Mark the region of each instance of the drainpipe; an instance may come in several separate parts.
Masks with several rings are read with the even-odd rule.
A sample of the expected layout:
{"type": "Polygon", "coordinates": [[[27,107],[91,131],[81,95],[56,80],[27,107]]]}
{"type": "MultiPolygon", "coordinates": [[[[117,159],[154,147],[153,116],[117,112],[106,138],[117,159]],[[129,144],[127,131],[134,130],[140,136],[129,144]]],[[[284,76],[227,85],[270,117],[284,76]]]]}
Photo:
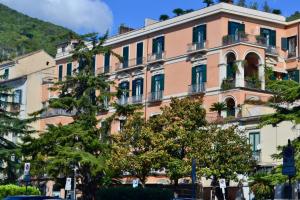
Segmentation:
{"type": "Polygon", "coordinates": [[[300,23],[299,21],[297,29],[298,33],[297,35],[298,47],[298,56],[297,54],[298,58],[298,61],[300,61],[300,23]]]}

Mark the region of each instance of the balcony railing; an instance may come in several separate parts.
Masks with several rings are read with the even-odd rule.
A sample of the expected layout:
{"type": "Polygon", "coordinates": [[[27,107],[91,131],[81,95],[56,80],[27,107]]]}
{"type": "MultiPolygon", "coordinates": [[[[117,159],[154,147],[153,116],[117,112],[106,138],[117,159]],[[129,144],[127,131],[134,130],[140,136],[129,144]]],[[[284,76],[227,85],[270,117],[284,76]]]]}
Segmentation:
{"type": "Polygon", "coordinates": [[[116,71],[119,71],[133,68],[134,67],[143,66],[145,63],[145,58],[143,57],[139,58],[136,58],[121,62],[116,64],[116,71]]]}
{"type": "Polygon", "coordinates": [[[41,117],[44,118],[58,116],[72,116],[76,114],[76,111],[69,111],[71,112],[61,109],[49,109],[45,110],[43,113],[42,111],[41,117]]]}
{"type": "Polygon", "coordinates": [[[267,54],[274,55],[278,56],[279,54],[279,47],[271,46],[267,46],[266,51],[267,54]]]}
{"type": "Polygon", "coordinates": [[[117,104],[122,105],[127,105],[129,102],[129,97],[121,96],[123,97],[118,98],[117,100],[117,104]]]}
{"type": "Polygon", "coordinates": [[[221,89],[223,90],[227,90],[235,88],[236,84],[236,83],[235,79],[224,79],[222,82],[221,89]]]}
{"type": "Polygon", "coordinates": [[[165,52],[157,52],[159,53],[154,53],[148,54],[148,60],[147,58],[148,63],[152,63],[164,61],[165,59],[165,52]]]}
{"type": "Polygon", "coordinates": [[[242,42],[247,42],[249,41],[248,34],[242,32],[240,33],[239,33],[235,35],[227,35],[223,37],[223,45],[228,45],[237,43],[242,42]]]}
{"type": "Polygon", "coordinates": [[[245,80],[245,86],[246,88],[255,89],[261,89],[261,81],[257,80],[245,80]]]}
{"type": "Polygon", "coordinates": [[[204,42],[192,43],[187,45],[187,52],[190,53],[198,52],[203,50],[207,50],[207,41],[202,41],[204,42]]]}
{"type": "Polygon", "coordinates": [[[261,151],[259,150],[257,151],[253,151],[252,154],[254,160],[258,162],[262,161],[261,160],[261,151]]]}
{"type": "Polygon", "coordinates": [[[200,83],[202,84],[198,84],[190,85],[189,88],[189,94],[197,94],[205,92],[205,83],[200,83]]]}
{"type": "Polygon", "coordinates": [[[132,102],[133,104],[142,103],[143,101],[143,95],[139,95],[137,96],[132,96],[132,102]]]}
{"type": "Polygon", "coordinates": [[[295,51],[290,51],[292,52],[288,52],[287,58],[295,58],[297,56],[297,52],[295,51]]]}
{"type": "Polygon", "coordinates": [[[161,90],[162,91],[157,91],[149,93],[149,97],[148,101],[151,102],[155,102],[162,101],[163,99],[163,91],[161,90]]]}

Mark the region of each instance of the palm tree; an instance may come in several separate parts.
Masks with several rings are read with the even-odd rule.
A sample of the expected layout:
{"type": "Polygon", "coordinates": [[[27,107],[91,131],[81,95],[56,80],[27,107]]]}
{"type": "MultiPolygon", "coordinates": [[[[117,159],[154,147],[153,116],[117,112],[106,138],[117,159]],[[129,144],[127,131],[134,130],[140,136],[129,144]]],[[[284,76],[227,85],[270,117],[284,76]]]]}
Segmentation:
{"type": "Polygon", "coordinates": [[[212,0],[203,0],[203,3],[207,4],[206,5],[206,7],[208,7],[213,4],[214,4],[214,1],[212,0]]]}
{"type": "Polygon", "coordinates": [[[168,15],[164,14],[162,14],[161,16],[160,14],[159,20],[162,21],[168,20],[170,17],[168,15]]]}
{"type": "Polygon", "coordinates": [[[177,8],[173,10],[173,13],[177,16],[183,15],[185,12],[184,10],[180,8],[177,8]]]}
{"type": "Polygon", "coordinates": [[[217,103],[213,103],[210,109],[210,111],[216,112],[214,111],[218,112],[218,116],[220,117],[221,116],[221,112],[227,109],[227,107],[225,103],[223,102],[215,102],[217,103]]]}

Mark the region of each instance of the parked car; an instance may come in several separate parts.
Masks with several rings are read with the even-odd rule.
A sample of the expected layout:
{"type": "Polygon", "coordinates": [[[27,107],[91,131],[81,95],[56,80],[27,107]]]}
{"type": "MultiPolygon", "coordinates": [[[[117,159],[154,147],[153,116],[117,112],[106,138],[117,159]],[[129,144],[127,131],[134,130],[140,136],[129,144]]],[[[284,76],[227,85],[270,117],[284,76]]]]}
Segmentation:
{"type": "Polygon", "coordinates": [[[12,197],[7,197],[3,200],[61,200],[61,198],[55,197],[39,196],[10,196],[12,197]]]}

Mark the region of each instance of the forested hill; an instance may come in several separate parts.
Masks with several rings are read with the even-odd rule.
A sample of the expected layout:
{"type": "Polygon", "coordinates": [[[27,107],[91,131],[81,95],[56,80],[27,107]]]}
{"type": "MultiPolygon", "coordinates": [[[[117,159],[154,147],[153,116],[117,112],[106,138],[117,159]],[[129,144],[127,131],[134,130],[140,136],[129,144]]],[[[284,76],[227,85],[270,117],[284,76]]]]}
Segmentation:
{"type": "Polygon", "coordinates": [[[56,51],[56,45],[62,41],[68,40],[70,33],[74,33],[73,32],[65,28],[46,22],[33,18],[18,12],[7,7],[0,3],[0,60],[4,60],[10,57],[27,53],[36,50],[43,49],[53,56],[55,55],[56,51]]]}

